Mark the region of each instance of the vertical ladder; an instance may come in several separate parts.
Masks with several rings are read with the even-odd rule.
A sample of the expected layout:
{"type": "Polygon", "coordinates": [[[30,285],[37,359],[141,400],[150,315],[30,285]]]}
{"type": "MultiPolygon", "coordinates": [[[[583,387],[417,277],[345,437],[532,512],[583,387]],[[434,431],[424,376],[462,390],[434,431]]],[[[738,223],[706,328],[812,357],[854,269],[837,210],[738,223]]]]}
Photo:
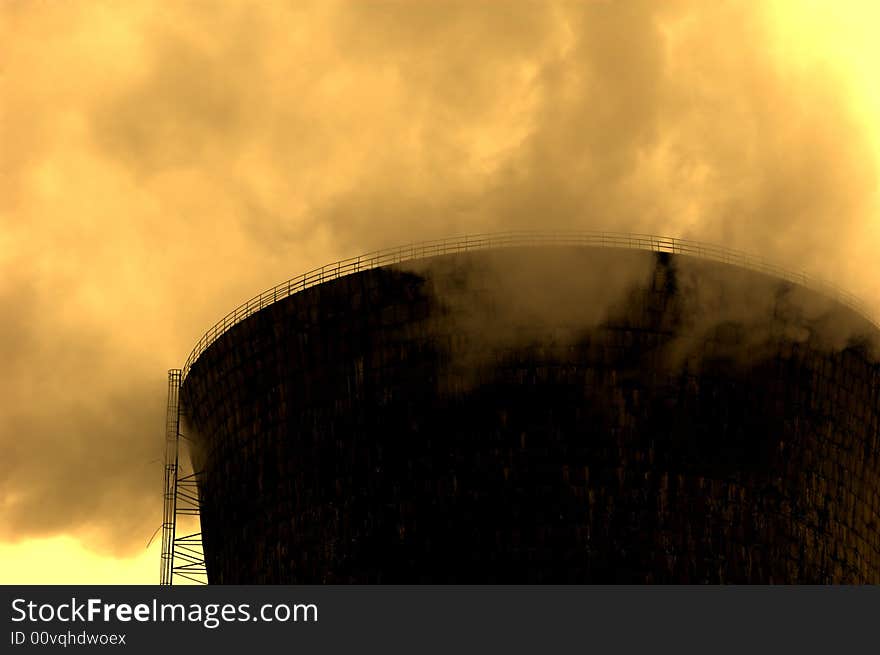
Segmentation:
{"type": "Polygon", "coordinates": [[[177,536],[177,521],[180,516],[199,516],[198,472],[181,475],[180,456],[180,438],[185,436],[180,432],[182,408],[180,400],[181,369],[171,369],[168,373],[168,396],[165,440],[162,539],[162,547],[160,559],[160,585],[172,585],[176,576],[192,583],[207,584],[207,575],[200,532],[177,536]]]}

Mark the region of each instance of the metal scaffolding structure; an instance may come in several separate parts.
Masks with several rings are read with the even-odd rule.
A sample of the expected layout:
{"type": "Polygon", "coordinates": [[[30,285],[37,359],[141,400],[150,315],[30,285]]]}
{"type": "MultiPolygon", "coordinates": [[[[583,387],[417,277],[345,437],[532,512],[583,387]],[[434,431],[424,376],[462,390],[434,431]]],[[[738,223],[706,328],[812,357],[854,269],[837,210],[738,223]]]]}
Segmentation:
{"type": "Polygon", "coordinates": [[[164,465],[164,507],[162,529],[162,547],[160,561],[160,585],[173,585],[175,578],[197,584],[208,584],[200,531],[178,536],[177,531],[179,516],[199,517],[198,472],[183,473],[181,465],[180,440],[185,437],[181,432],[182,405],[180,401],[181,369],[169,369],[164,465]]]}

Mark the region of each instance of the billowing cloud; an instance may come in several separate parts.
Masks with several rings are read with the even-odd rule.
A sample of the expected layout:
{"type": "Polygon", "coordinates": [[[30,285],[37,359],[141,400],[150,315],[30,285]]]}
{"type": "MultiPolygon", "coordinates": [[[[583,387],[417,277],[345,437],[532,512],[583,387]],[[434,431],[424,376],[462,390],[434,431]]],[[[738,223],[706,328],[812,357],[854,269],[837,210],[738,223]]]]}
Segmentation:
{"type": "Polygon", "coordinates": [[[93,546],[125,553],[143,545],[159,522],[165,369],[180,365],[200,333],[239,301],[294,274],[340,257],[414,240],[490,230],[553,228],[652,232],[724,243],[836,281],[880,306],[877,116],[864,112],[864,91],[822,41],[813,49],[791,42],[800,3],[677,2],[490,2],[102,3],[6,2],[0,9],[0,245],[4,411],[0,417],[0,540],[66,533],[87,537],[93,546]]]}

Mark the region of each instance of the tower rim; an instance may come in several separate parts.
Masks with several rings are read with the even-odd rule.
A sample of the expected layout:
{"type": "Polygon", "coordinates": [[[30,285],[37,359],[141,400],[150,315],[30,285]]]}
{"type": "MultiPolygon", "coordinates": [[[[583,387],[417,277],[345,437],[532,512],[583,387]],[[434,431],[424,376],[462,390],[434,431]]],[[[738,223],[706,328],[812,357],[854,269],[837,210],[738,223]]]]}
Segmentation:
{"type": "Polygon", "coordinates": [[[378,250],[333,262],[300,274],[273,286],[244,302],[228,313],[205,332],[192,349],[181,370],[181,386],[196,362],[209,347],[228,331],[257,312],[289,297],[318,285],[361,272],[402,263],[443,256],[513,248],[558,247],[602,248],[682,255],[765,274],[804,287],[827,297],[854,311],[879,330],[880,323],[863,299],[830,281],[786,268],[758,255],[708,242],[642,233],[587,230],[520,230],[471,234],[410,243],[378,250]]]}

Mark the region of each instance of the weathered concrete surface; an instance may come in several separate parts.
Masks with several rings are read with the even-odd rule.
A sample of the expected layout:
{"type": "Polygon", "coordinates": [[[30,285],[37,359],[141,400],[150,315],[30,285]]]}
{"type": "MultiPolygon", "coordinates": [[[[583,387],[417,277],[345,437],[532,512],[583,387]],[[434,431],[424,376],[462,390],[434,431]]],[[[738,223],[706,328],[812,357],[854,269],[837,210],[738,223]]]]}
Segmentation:
{"type": "Polygon", "coordinates": [[[210,580],[215,583],[498,582],[880,583],[880,374],[870,325],[839,305],[756,273],[670,256],[556,248],[438,258],[400,270],[376,269],[321,285],[271,306],[232,329],[200,356],[181,392],[204,476],[202,526],[210,580]]]}

